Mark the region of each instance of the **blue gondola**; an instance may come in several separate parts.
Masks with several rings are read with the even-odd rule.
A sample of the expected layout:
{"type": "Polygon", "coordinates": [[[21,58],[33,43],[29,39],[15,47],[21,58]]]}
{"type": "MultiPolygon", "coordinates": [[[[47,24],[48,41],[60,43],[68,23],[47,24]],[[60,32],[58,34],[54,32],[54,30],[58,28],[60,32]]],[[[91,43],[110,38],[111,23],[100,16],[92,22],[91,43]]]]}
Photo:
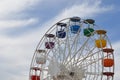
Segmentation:
{"type": "Polygon", "coordinates": [[[58,31],[56,32],[56,36],[59,38],[65,38],[66,36],[66,32],[63,30],[58,31]]]}
{"type": "Polygon", "coordinates": [[[57,22],[57,26],[60,26],[60,30],[56,31],[56,37],[61,38],[65,38],[66,36],[66,34],[65,29],[67,25],[68,24],[59,22],[58,24],[57,22]]]}
{"type": "Polygon", "coordinates": [[[70,26],[70,29],[72,33],[77,34],[79,31],[80,33],[80,29],[81,30],[79,25],[74,25],[70,26]]]}

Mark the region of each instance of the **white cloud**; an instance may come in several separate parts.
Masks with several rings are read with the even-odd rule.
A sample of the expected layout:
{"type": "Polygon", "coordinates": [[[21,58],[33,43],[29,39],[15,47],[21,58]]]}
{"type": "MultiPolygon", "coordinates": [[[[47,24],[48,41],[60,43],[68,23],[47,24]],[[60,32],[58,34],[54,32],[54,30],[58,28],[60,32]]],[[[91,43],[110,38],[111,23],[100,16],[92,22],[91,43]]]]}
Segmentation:
{"type": "Polygon", "coordinates": [[[15,20],[0,20],[0,30],[3,29],[7,29],[8,27],[8,29],[17,27],[21,27],[28,26],[34,24],[38,22],[38,19],[34,18],[29,18],[31,19],[27,19],[15,20]]]}
{"type": "Polygon", "coordinates": [[[119,55],[120,51],[120,41],[113,43],[113,49],[115,50],[114,53],[115,65],[115,78],[114,76],[115,80],[119,80],[120,78],[120,63],[119,65],[120,61],[120,53],[119,55]]]}
{"type": "Polygon", "coordinates": [[[92,3],[91,1],[87,0],[86,1],[78,5],[79,4],[75,5],[74,5],[69,8],[65,8],[61,14],[57,16],[61,17],[65,17],[63,18],[67,17],[78,16],[85,18],[83,17],[90,17],[98,15],[98,14],[106,12],[111,10],[114,8],[111,6],[106,6],[108,7],[101,6],[102,2],[99,0],[94,0],[96,1],[92,0],[95,2],[92,3]]]}
{"type": "MultiPolygon", "coordinates": [[[[20,79],[28,80],[28,74],[29,66],[30,62],[29,61],[32,56],[32,54],[34,50],[33,48],[35,43],[34,42],[35,39],[34,38],[33,42],[31,38],[27,39],[27,37],[22,36],[22,38],[20,37],[14,38],[7,36],[0,35],[0,52],[1,50],[0,57],[0,64],[1,62],[0,71],[1,69],[0,75],[2,76],[1,79],[8,80],[22,80],[20,79]]],[[[39,2],[41,0],[1,0],[0,3],[0,30],[4,32],[5,30],[3,29],[8,29],[18,27],[28,26],[36,23],[39,20],[36,18],[34,18],[20,19],[16,17],[14,17],[16,15],[20,15],[23,11],[31,8],[39,2]],[[14,18],[13,20],[13,16],[14,18]]]]}
{"type": "Polygon", "coordinates": [[[1,53],[0,54],[0,64],[1,62],[0,71],[1,69],[0,75],[4,78],[2,79],[8,80],[12,79],[13,80],[17,80],[15,79],[19,80],[21,79],[28,80],[29,68],[30,62],[36,46],[39,39],[38,39],[34,36],[29,36],[31,35],[27,36],[28,35],[24,36],[23,36],[19,38],[13,38],[1,36],[0,37],[1,38],[0,43],[1,43],[0,48],[1,53]]]}
{"type": "Polygon", "coordinates": [[[20,27],[27,26],[33,24],[34,24],[39,20],[37,18],[29,17],[31,18],[21,19],[17,18],[17,16],[21,16],[22,13],[22,17],[25,17],[26,16],[23,11],[33,8],[37,3],[38,5],[38,2],[42,1],[40,0],[1,0],[0,3],[0,30],[3,29],[7,29],[8,27],[8,29],[16,27],[20,27]]]}
{"type": "Polygon", "coordinates": [[[38,1],[41,1],[39,0],[4,0],[0,1],[0,18],[6,18],[12,16],[10,15],[14,16],[15,13],[18,13],[22,11],[30,8],[34,5],[38,3],[38,1]]]}

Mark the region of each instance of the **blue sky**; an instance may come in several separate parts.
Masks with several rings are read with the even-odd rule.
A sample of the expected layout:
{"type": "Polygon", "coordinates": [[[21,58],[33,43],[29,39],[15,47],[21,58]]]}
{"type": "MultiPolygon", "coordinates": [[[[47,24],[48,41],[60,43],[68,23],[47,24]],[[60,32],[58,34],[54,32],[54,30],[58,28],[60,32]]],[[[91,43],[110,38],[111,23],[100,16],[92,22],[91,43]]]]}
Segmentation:
{"type": "Polygon", "coordinates": [[[108,31],[108,35],[115,50],[115,59],[116,63],[115,74],[115,80],[120,80],[120,69],[119,67],[120,57],[119,51],[120,53],[119,47],[120,49],[120,39],[119,35],[120,23],[119,21],[120,17],[120,10],[119,6],[120,2],[119,0],[58,0],[9,0],[0,0],[0,64],[1,62],[0,69],[0,75],[2,80],[28,80],[29,68],[29,66],[31,62],[32,56],[37,45],[40,39],[43,35],[50,27],[51,26],[58,21],[64,18],[75,16],[78,16],[82,18],[92,18],[96,20],[96,24],[100,26],[108,31]]]}

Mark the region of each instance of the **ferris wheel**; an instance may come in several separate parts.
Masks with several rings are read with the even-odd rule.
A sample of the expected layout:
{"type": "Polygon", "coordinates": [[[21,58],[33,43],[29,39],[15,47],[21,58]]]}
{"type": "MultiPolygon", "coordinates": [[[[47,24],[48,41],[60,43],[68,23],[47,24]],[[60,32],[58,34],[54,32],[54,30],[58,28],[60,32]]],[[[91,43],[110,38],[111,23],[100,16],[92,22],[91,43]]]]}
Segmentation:
{"type": "Polygon", "coordinates": [[[82,19],[79,17],[72,17],[70,18],[66,18],[57,22],[44,34],[42,38],[38,44],[33,56],[30,68],[29,76],[29,80],[113,80],[114,74],[114,53],[113,55],[114,50],[109,40],[107,35],[107,31],[102,29],[98,26],[96,25],[94,20],[92,19],[82,19]]]}

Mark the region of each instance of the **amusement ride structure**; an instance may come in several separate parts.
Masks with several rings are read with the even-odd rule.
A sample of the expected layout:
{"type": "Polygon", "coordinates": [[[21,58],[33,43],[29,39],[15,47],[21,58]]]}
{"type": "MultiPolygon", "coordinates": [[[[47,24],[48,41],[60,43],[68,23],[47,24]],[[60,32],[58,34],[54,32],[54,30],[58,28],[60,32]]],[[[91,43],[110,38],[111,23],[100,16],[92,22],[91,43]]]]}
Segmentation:
{"type": "Polygon", "coordinates": [[[109,40],[107,35],[107,31],[102,29],[98,26],[96,25],[94,20],[92,19],[82,19],[79,17],[72,17],[70,18],[66,18],[57,22],[51,27],[49,29],[43,36],[39,43],[38,44],[35,51],[31,62],[29,76],[29,80],[113,80],[114,78],[114,53],[113,55],[114,50],[109,40]]]}

